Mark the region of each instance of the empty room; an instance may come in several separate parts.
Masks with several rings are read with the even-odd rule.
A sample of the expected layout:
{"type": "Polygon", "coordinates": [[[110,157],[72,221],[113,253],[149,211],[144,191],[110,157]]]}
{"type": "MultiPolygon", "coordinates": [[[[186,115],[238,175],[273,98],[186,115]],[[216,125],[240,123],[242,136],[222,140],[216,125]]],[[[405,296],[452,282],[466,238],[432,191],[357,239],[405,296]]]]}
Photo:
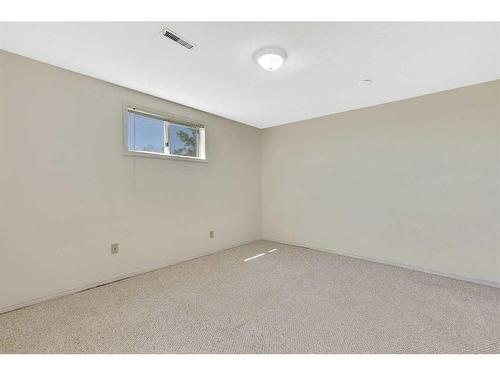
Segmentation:
{"type": "Polygon", "coordinates": [[[268,21],[0,22],[0,354],[500,354],[500,22],[402,22],[268,21]]]}

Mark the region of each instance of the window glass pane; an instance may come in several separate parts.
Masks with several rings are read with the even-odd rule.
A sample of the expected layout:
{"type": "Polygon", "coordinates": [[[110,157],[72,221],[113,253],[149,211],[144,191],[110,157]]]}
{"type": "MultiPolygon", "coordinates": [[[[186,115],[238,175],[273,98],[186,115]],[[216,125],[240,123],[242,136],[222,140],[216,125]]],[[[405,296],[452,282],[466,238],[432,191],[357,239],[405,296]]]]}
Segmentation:
{"type": "Polygon", "coordinates": [[[129,112],[128,115],[128,149],[131,151],[140,151],[160,153],[164,153],[164,122],[161,120],[129,112]]]}
{"type": "Polygon", "coordinates": [[[195,157],[199,157],[200,129],[173,123],[170,123],[168,128],[169,142],[169,146],[170,154],[174,155],[178,155],[195,157]]]}

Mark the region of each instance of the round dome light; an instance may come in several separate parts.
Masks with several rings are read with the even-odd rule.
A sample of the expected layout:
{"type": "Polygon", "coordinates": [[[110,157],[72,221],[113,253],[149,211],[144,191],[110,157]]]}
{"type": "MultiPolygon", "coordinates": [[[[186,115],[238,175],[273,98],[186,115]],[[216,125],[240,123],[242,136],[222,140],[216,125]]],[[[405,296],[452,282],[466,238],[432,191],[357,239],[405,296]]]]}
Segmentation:
{"type": "Polygon", "coordinates": [[[279,49],[275,48],[266,48],[259,51],[256,55],[256,59],[258,63],[261,67],[267,71],[274,71],[280,68],[286,60],[286,56],[285,52],[279,49]]]}

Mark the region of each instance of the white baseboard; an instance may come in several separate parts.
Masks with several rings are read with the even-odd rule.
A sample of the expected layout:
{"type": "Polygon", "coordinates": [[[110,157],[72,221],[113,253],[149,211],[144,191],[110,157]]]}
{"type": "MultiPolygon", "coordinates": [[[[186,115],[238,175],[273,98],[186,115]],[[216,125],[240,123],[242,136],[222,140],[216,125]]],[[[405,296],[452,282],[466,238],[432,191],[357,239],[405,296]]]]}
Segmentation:
{"type": "Polygon", "coordinates": [[[67,289],[38,298],[5,307],[0,307],[0,314],[26,307],[42,302],[54,299],[86,290],[139,275],[154,271],[170,266],[192,260],[213,254],[235,247],[242,246],[259,240],[253,240],[234,245],[229,248],[206,252],[194,257],[187,258],[181,261],[172,263],[168,263],[153,267],[132,271],[133,272],[124,273],[92,283],[86,284],[82,286],[67,289]]]}
{"type": "MultiPolygon", "coordinates": [[[[188,258],[179,262],[163,264],[158,266],[134,271],[117,275],[106,279],[91,283],[78,287],[67,289],[38,298],[9,306],[0,308],[0,314],[15,310],[49,300],[72,294],[128,278],[157,270],[180,263],[220,252],[227,249],[222,249],[203,253],[194,257],[188,258]]],[[[444,273],[439,271],[426,269],[405,264],[397,263],[375,258],[366,257],[352,253],[336,250],[331,250],[322,248],[312,247],[304,244],[294,243],[286,243],[282,241],[271,239],[263,239],[263,240],[295,246],[328,253],[338,255],[389,265],[426,273],[491,287],[500,288],[500,283],[486,280],[471,278],[453,274],[444,273]]],[[[241,246],[254,242],[259,240],[252,240],[229,247],[231,248],[241,246]]]]}
{"type": "Polygon", "coordinates": [[[312,247],[304,244],[292,243],[286,243],[282,241],[270,239],[264,239],[273,242],[282,243],[287,245],[301,247],[309,249],[328,253],[338,255],[359,259],[382,264],[398,267],[420,272],[436,275],[449,278],[472,283],[496,288],[500,288],[500,282],[471,278],[459,275],[446,273],[439,271],[422,268],[410,265],[393,262],[377,258],[372,258],[338,250],[331,250],[322,248],[312,247]]]}

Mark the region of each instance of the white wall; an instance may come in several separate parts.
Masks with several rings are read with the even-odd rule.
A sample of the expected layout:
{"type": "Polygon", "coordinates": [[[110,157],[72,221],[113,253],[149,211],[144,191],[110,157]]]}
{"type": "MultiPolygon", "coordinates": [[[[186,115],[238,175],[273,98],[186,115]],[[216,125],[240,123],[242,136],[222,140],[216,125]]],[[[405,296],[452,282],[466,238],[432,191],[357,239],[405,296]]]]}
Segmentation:
{"type": "Polygon", "coordinates": [[[18,56],[0,51],[0,311],[8,309],[37,299],[108,280],[138,271],[156,268],[261,238],[260,215],[261,135],[258,129],[18,56]],[[208,163],[180,161],[124,156],[122,142],[122,102],[129,102],[197,120],[206,125],[207,135],[208,163]],[[110,245],[119,241],[120,254],[110,255],[110,245]],[[209,239],[210,229],[215,230],[215,239],[209,239]]]}
{"type": "Polygon", "coordinates": [[[38,62],[0,51],[0,312],[53,295],[170,264],[254,240],[263,238],[376,259],[493,283],[500,283],[499,215],[500,207],[500,152],[499,141],[500,81],[494,82],[272,128],[262,131],[248,126],[38,62]],[[123,101],[198,120],[207,126],[208,163],[202,163],[124,156],[122,146],[122,107],[123,101]],[[119,255],[110,255],[110,243],[120,242],[119,255]],[[216,239],[210,240],[208,234],[214,228],[216,239]]]}
{"type": "Polygon", "coordinates": [[[272,128],[263,131],[262,182],[262,229],[264,238],[384,261],[496,284],[500,282],[499,214],[500,208],[499,138],[500,124],[500,80],[488,83],[272,128]]]}

